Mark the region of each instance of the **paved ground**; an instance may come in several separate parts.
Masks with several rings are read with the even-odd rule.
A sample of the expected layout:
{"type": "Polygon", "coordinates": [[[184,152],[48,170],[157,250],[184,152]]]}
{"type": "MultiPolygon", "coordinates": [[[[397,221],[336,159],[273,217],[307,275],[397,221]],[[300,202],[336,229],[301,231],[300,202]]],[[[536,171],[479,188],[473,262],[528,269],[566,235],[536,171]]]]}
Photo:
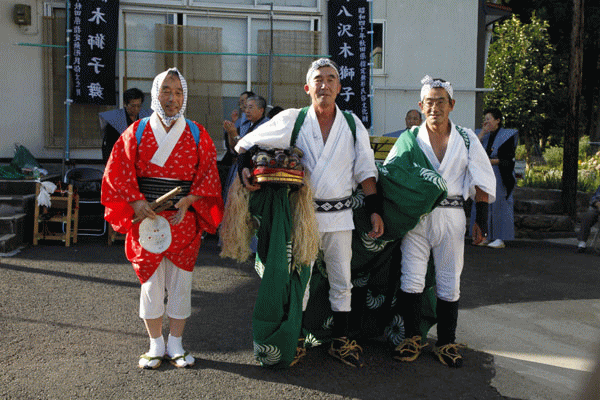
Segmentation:
{"type": "Polygon", "coordinates": [[[598,254],[575,254],[572,243],[554,243],[542,241],[515,241],[502,250],[467,246],[460,315],[458,339],[469,346],[464,367],[458,370],[447,369],[427,354],[411,364],[400,364],[390,359],[388,347],[377,341],[364,343],[367,366],[358,372],[329,359],[324,349],[312,349],[302,364],[285,371],[271,371],[257,367],[252,358],[251,315],[254,299],[260,282],[250,264],[238,264],[218,258],[215,238],[209,238],[204,245],[194,275],[193,312],[184,336],[184,346],[198,358],[198,366],[189,370],[179,370],[164,364],[157,372],[137,369],[137,358],[148,346],[142,322],[137,318],[138,282],[119,245],[109,247],[99,238],[80,237],[80,243],[68,248],[49,241],[26,249],[11,257],[0,258],[0,329],[0,399],[130,399],[146,397],[180,399],[210,398],[259,399],[572,399],[593,366],[600,336],[600,275],[598,254]]]}

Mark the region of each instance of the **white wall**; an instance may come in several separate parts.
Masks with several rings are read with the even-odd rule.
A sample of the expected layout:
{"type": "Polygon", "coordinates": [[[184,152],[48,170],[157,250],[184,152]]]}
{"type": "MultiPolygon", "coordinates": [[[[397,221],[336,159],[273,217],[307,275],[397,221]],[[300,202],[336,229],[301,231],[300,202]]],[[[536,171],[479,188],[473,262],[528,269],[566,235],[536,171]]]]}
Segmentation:
{"type": "MultiPolygon", "coordinates": [[[[373,122],[372,134],[377,135],[405,128],[404,117],[407,110],[417,106],[421,79],[425,74],[446,79],[453,84],[457,103],[451,117],[458,124],[472,128],[475,120],[475,91],[477,18],[478,0],[420,0],[416,1],[374,0],[372,18],[386,20],[385,51],[385,75],[374,77],[373,84],[376,89],[372,100],[373,122]]],[[[0,85],[4,98],[0,103],[1,128],[0,133],[0,158],[13,158],[13,143],[18,142],[26,146],[38,158],[62,158],[65,150],[44,148],[43,126],[42,69],[40,48],[12,45],[20,42],[41,43],[40,25],[43,4],[43,0],[21,0],[17,2],[32,5],[34,24],[25,32],[12,22],[13,7],[16,1],[0,0],[0,69],[3,73],[0,79],[0,85]]],[[[70,149],[70,158],[100,159],[100,149],[70,149]]],[[[327,7],[326,0],[319,0],[322,13],[326,15],[327,7]]],[[[325,17],[321,29],[326,38],[327,26],[325,17]]],[[[323,53],[327,52],[325,39],[323,53]]],[[[315,0],[306,0],[313,4],[315,0]]]]}
{"type": "MultiPolygon", "coordinates": [[[[18,142],[28,148],[36,158],[62,158],[64,154],[64,149],[44,149],[43,119],[42,52],[39,47],[18,46],[14,43],[42,43],[42,38],[40,30],[43,11],[43,0],[22,0],[16,1],[0,0],[0,70],[2,74],[0,88],[4,97],[0,104],[0,114],[2,121],[0,131],[0,158],[12,158],[14,154],[14,143],[18,142]],[[13,8],[15,3],[28,4],[32,7],[32,26],[24,29],[17,26],[13,21],[13,8]]],[[[100,151],[95,149],[77,150],[71,149],[70,158],[100,158],[100,151]]]]}
{"type": "Polygon", "coordinates": [[[420,81],[425,75],[442,78],[452,83],[455,91],[456,107],[450,116],[453,121],[461,125],[472,128],[475,120],[475,101],[476,51],[478,0],[422,0],[411,2],[401,2],[393,0],[374,0],[372,18],[386,20],[385,49],[385,76],[374,76],[372,84],[376,88],[372,104],[373,112],[373,123],[372,134],[379,135],[405,128],[404,116],[410,108],[417,108],[421,86],[420,81]]]}
{"type": "MultiPolygon", "coordinates": [[[[43,145],[37,132],[41,131],[42,119],[42,104],[41,53],[39,48],[16,46],[12,43],[23,42],[40,42],[39,27],[39,19],[35,20],[29,34],[18,27],[12,20],[14,1],[0,0],[0,68],[2,72],[0,88],[4,98],[0,102],[0,116],[2,122],[0,128],[0,157],[12,158],[14,154],[13,142],[18,142],[26,146],[37,156],[41,155],[43,145]]],[[[32,15],[39,15],[36,11],[38,6],[37,2],[33,0],[25,0],[18,3],[32,5],[32,15]]]]}

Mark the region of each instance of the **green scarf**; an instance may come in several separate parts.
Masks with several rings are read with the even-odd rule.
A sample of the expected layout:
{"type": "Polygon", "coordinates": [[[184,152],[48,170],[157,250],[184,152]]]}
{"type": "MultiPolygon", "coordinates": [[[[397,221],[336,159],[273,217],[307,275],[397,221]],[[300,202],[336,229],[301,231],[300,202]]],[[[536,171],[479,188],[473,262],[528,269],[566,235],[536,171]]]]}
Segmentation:
{"type": "MultiPolygon", "coordinates": [[[[378,165],[379,172],[378,189],[383,195],[385,233],[380,239],[369,238],[367,234],[371,229],[370,217],[364,209],[363,194],[359,192],[354,195],[354,217],[355,229],[353,233],[352,256],[352,311],[350,317],[351,335],[356,338],[368,338],[383,335],[393,345],[397,345],[404,337],[403,323],[397,302],[400,286],[401,238],[416,226],[422,216],[427,214],[447,196],[446,184],[442,177],[436,172],[415,140],[417,128],[400,135],[383,166],[378,165]]],[[[329,285],[323,260],[316,260],[310,284],[310,297],[303,325],[306,346],[318,345],[331,338],[332,316],[328,298],[329,285]]],[[[435,284],[433,263],[430,259],[424,295],[421,329],[424,338],[435,321],[435,284]]]]}
{"type": "Polygon", "coordinates": [[[253,193],[249,204],[250,212],[260,224],[257,234],[258,240],[256,259],[256,269],[262,279],[253,313],[253,334],[255,358],[262,366],[276,368],[287,368],[294,358],[302,323],[302,302],[305,290],[310,274],[309,266],[295,264],[292,255],[291,234],[292,224],[289,197],[290,190],[288,186],[264,184],[260,191],[253,193]]]}

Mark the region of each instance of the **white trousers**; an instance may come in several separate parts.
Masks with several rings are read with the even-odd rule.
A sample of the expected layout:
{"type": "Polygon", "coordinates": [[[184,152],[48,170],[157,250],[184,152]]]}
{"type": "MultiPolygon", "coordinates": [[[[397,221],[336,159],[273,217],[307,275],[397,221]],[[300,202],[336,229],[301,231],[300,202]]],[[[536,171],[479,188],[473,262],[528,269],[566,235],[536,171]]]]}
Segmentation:
{"type": "Polygon", "coordinates": [[[401,270],[401,289],[407,293],[422,293],[425,286],[425,278],[430,255],[432,253],[435,265],[436,287],[437,297],[448,302],[453,302],[458,300],[460,296],[460,278],[464,263],[464,238],[466,227],[466,218],[462,208],[454,207],[438,207],[420,221],[403,239],[401,246],[402,253],[401,270]]]}
{"type": "Polygon", "coordinates": [[[168,259],[164,256],[155,273],[141,286],[139,317],[143,319],[155,319],[163,316],[165,312],[165,290],[167,294],[167,301],[166,312],[168,317],[176,319],[187,319],[191,314],[191,300],[192,272],[183,270],[175,265],[168,259]]]}
{"type": "Polygon", "coordinates": [[[330,287],[329,296],[332,311],[337,312],[349,312],[351,309],[351,293],[352,285],[351,281],[352,235],[352,230],[347,231],[325,232],[320,234],[321,242],[321,247],[324,253],[324,260],[326,264],[326,270],[330,287]]]}

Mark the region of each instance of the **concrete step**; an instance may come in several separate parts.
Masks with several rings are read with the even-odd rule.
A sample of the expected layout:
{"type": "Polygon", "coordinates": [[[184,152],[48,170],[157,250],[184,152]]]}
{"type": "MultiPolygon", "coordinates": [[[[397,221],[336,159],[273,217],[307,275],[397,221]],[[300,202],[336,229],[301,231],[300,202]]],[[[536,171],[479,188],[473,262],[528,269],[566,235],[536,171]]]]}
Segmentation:
{"type": "Polygon", "coordinates": [[[19,213],[12,215],[4,216],[0,216],[0,234],[17,234],[23,239],[25,229],[25,225],[26,213],[19,213]]]}
{"type": "MultiPolygon", "coordinates": [[[[562,201],[562,191],[558,189],[543,189],[524,187],[515,187],[513,191],[513,197],[516,199],[538,199],[562,201]]],[[[582,203],[588,204],[590,198],[593,193],[589,193],[577,191],[577,201],[579,205],[580,201],[582,203]]]]}
{"type": "Polygon", "coordinates": [[[4,215],[8,215],[20,212],[26,212],[30,209],[32,209],[35,202],[35,193],[31,194],[13,195],[0,195],[0,216],[4,215]]]}
{"type": "Polygon", "coordinates": [[[15,195],[30,194],[35,193],[36,187],[36,180],[0,180],[0,193],[3,193],[5,195],[15,195]]]}
{"type": "Polygon", "coordinates": [[[566,234],[573,234],[575,231],[575,221],[568,216],[564,215],[536,214],[515,214],[514,218],[515,226],[515,230],[520,232],[524,235],[528,237],[535,232],[547,234],[551,232],[562,232],[566,234]]]}
{"type": "MultiPolygon", "coordinates": [[[[34,194],[36,190],[36,181],[32,179],[24,180],[4,180],[0,179],[0,192],[4,195],[13,195],[34,194]]],[[[61,179],[61,175],[57,174],[50,174],[41,178],[42,181],[46,181],[59,182],[61,179]]]]}
{"type": "Polygon", "coordinates": [[[0,216],[0,254],[5,253],[3,254],[9,253],[22,248],[25,246],[25,226],[27,219],[27,215],[24,213],[20,213],[8,216],[0,216]]]}
{"type": "Polygon", "coordinates": [[[23,241],[15,234],[0,234],[0,254],[8,254],[20,249],[24,247],[23,241]]]}
{"type": "MultiPolygon", "coordinates": [[[[32,243],[33,221],[35,202],[35,194],[34,194],[12,195],[4,195],[0,196],[0,217],[10,217],[16,215],[25,214],[24,218],[23,225],[29,228],[25,232],[21,237],[25,243],[32,243]]],[[[4,228],[0,227],[0,233],[7,233],[4,228]]]]}
{"type": "Polygon", "coordinates": [[[546,199],[514,199],[514,212],[517,214],[553,214],[557,215],[563,213],[563,206],[561,201],[546,199]]]}

